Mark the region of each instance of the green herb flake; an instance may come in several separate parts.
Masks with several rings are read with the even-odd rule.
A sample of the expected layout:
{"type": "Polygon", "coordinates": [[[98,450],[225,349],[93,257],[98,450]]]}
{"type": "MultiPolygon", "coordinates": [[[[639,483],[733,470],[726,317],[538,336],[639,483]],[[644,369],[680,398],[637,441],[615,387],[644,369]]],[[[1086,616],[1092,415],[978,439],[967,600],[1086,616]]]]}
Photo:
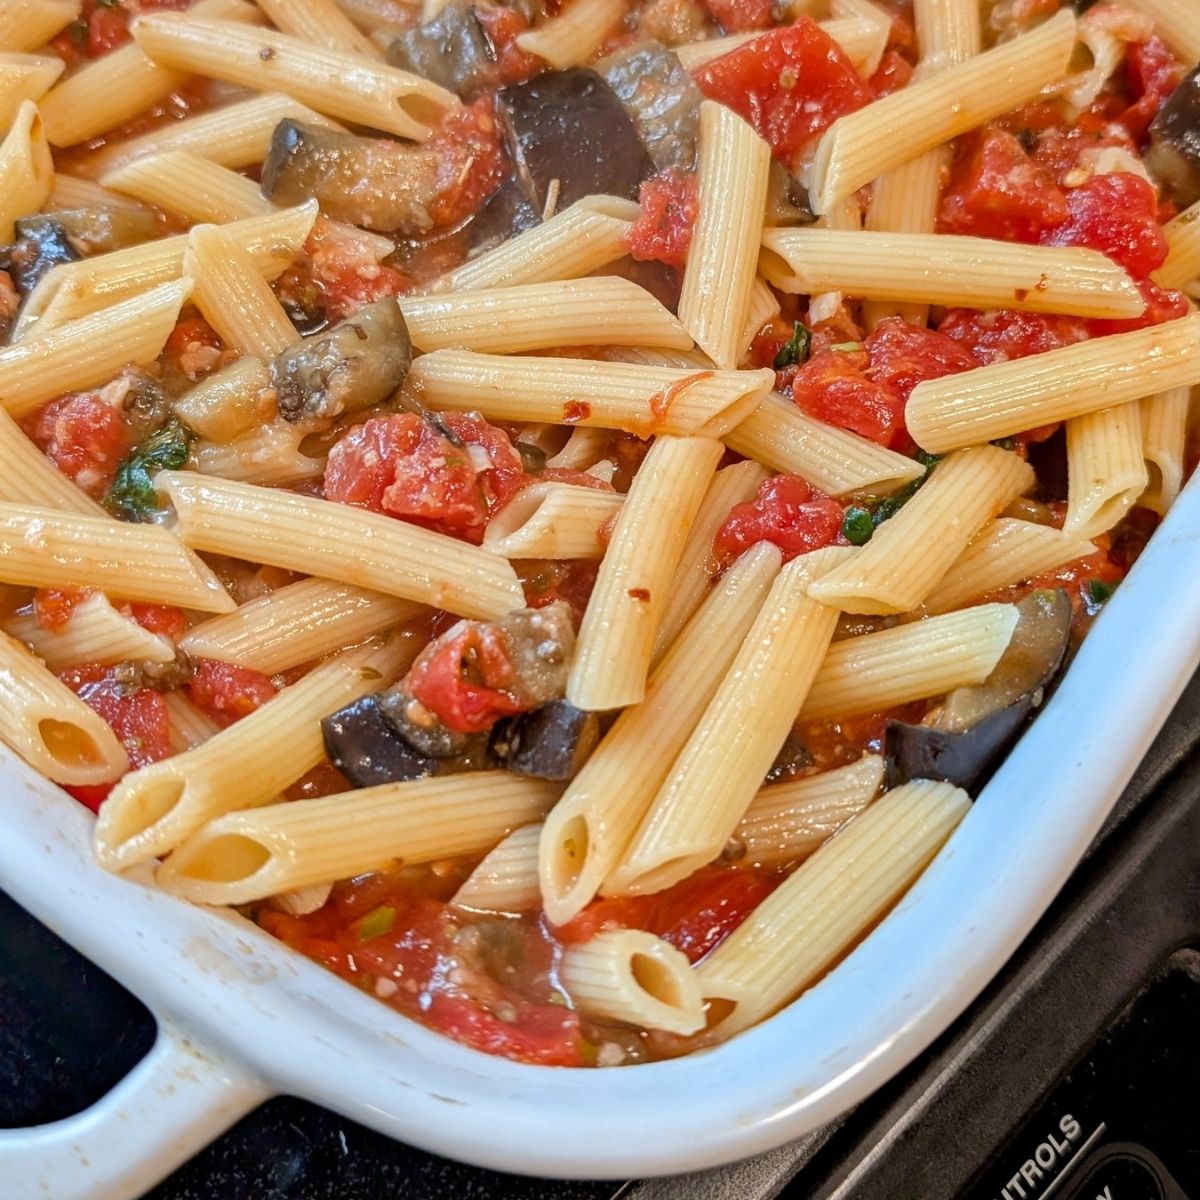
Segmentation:
{"type": "Polygon", "coordinates": [[[933,455],[923,451],[918,451],[915,457],[917,462],[924,468],[923,474],[898,491],[878,502],[871,511],[871,519],[875,527],[894,516],[927,480],[937,463],[941,461],[941,456],[933,455]]]}
{"type": "Polygon", "coordinates": [[[808,359],[811,349],[812,334],[810,329],[801,322],[795,322],[793,326],[793,335],[778,352],[773,361],[774,370],[782,370],[790,366],[800,366],[808,359]]]}
{"type": "Polygon", "coordinates": [[[851,545],[860,546],[869,541],[874,531],[874,524],[871,512],[864,508],[853,506],[846,509],[842,529],[844,535],[851,545]]]}
{"type": "Polygon", "coordinates": [[[173,418],[142,442],[119,466],[113,482],[104,498],[104,506],[121,520],[136,522],[151,522],[161,506],[153,483],[153,476],[161,469],[180,469],[187,461],[192,434],[179,420],[173,418]]]}
{"type": "Polygon", "coordinates": [[[827,348],[833,352],[844,352],[848,353],[857,352],[861,352],[864,348],[863,343],[856,341],[850,341],[831,345],[827,348]]]}
{"type": "Polygon", "coordinates": [[[395,909],[391,906],[384,905],[371,910],[359,921],[357,930],[360,943],[388,934],[393,928],[395,921],[395,909]]]}
{"type": "Polygon", "coordinates": [[[1107,582],[1096,579],[1089,579],[1086,585],[1086,591],[1090,604],[1095,607],[1100,607],[1112,596],[1118,585],[1114,582],[1107,582]]]}
{"type": "Polygon", "coordinates": [[[1017,448],[1017,443],[1015,439],[1011,437],[1003,437],[1005,438],[994,439],[990,444],[1006,451],[1015,451],[1017,448]]]}

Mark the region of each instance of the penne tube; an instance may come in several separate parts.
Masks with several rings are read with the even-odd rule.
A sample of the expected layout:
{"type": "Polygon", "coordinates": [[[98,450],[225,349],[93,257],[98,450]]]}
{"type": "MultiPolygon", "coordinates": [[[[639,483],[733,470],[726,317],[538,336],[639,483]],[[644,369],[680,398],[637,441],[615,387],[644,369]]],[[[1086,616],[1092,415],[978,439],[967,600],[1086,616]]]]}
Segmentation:
{"type": "Polygon", "coordinates": [[[724,449],[714,439],[658,437],[647,454],[620,509],[580,629],[566,688],[567,699],[578,709],[601,712],[640,702],[644,696],[654,638],[666,601],[666,593],[677,566],[689,530],[724,449]]]}
{"type": "Polygon", "coordinates": [[[256,0],[258,6],[278,29],[306,42],[374,60],[384,57],[379,48],[357,28],[351,19],[331,0],[256,0]]]}
{"type": "Polygon", "coordinates": [[[1188,67],[1195,66],[1200,60],[1200,28],[1197,24],[1195,10],[1187,0],[1129,0],[1130,7],[1151,17],[1155,23],[1155,31],[1179,59],[1188,67]]]}
{"type": "Polygon", "coordinates": [[[236,606],[210,569],[169,530],[155,525],[131,525],[100,516],[61,512],[23,504],[0,502],[0,582],[39,588],[64,587],[91,587],[126,599],[178,606],[208,612],[230,612],[236,606]]]}
{"type": "Polygon", "coordinates": [[[1177,387],[1200,383],[1200,316],[1194,315],[1141,330],[1098,338],[1017,360],[990,365],[937,380],[922,382],[913,390],[906,407],[906,423],[911,436],[925,450],[936,453],[1016,434],[1042,425],[1079,416],[1177,387]]]}
{"type": "Polygon", "coordinates": [[[61,628],[49,629],[42,627],[32,612],[19,614],[0,623],[4,632],[22,642],[54,672],[84,662],[111,665],[124,661],[166,663],[175,661],[175,648],[169,639],[144,629],[134,619],[119,612],[102,593],[95,593],[73,606],[69,619],[61,628]]]}
{"type": "Polygon", "coordinates": [[[1168,255],[1162,266],[1152,274],[1152,279],[1162,287],[1180,289],[1192,284],[1200,277],[1200,201],[1197,201],[1162,227],[1168,243],[1168,255]]]}
{"type": "MultiPolygon", "coordinates": [[[[878,42],[877,32],[856,18],[848,17],[818,22],[820,28],[838,44],[861,73],[869,59],[875,52],[878,42]]],[[[763,35],[763,30],[745,32],[685,44],[672,48],[685,70],[691,71],[763,35]]]]}
{"type": "Polygon", "coordinates": [[[517,353],[565,346],[610,344],[658,346],[690,350],[693,340],[677,319],[648,292],[629,281],[618,277],[595,277],[437,295],[401,297],[400,302],[413,344],[423,352],[460,347],[486,353],[517,353]]]}
{"type": "Polygon", "coordinates": [[[803,778],[767,786],[760,789],[734,832],[732,844],[739,861],[759,866],[783,866],[808,856],[849,820],[865,809],[884,787],[885,761],[878,755],[864,754],[860,759],[848,765],[803,778]]]}
{"type": "Polygon", "coordinates": [[[620,429],[645,437],[651,435],[720,437],[742,420],[774,383],[774,373],[768,369],[753,371],[692,370],[570,358],[490,356],[467,351],[441,350],[415,358],[405,386],[425,403],[438,410],[477,411],[490,420],[564,424],[620,429]]]}
{"type": "Polygon", "coordinates": [[[97,786],[117,779],[128,766],[127,754],[109,725],[16,639],[0,632],[0,740],[37,771],[57,783],[75,786],[97,786]]]}
{"type": "Polygon", "coordinates": [[[746,357],[757,334],[768,323],[779,316],[781,312],[781,304],[774,292],[761,275],[756,275],[751,290],[746,321],[739,339],[738,358],[739,363],[746,357]]]}
{"type": "Polygon", "coordinates": [[[947,783],[916,781],[890,791],[822,846],[751,913],[747,920],[695,969],[705,998],[712,1003],[705,1042],[723,1040],[776,1011],[815,982],[873,928],[917,878],[970,808],[968,794],[947,783]]]}
{"type": "Polygon", "coordinates": [[[681,323],[718,368],[732,369],[737,366],[756,276],[756,265],[762,234],[771,154],[769,145],[732,110],[707,99],[701,103],[697,170],[699,185],[698,210],[683,277],[678,310],[681,323]]]}
{"type": "Polygon", "coordinates": [[[79,161],[74,170],[90,178],[98,178],[138,158],[176,150],[189,151],[227,167],[237,169],[255,165],[265,160],[275,128],[281,120],[290,119],[327,128],[340,129],[340,125],[287,95],[266,93],[156,128],[145,134],[109,145],[79,161]]]}
{"type": "Polygon", "coordinates": [[[24,433],[16,422],[4,409],[0,407],[0,459],[4,469],[0,473],[0,501],[35,505],[44,508],[102,517],[104,511],[54,465],[24,433]]]}
{"type": "Polygon", "coordinates": [[[169,735],[173,754],[179,754],[208,740],[220,731],[220,727],[212,719],[193,704],[181,690],[164,693],[163,700],[168,712],[170,726],[169,735]]]}
{"type": "Polygon", "coordinates": [[[185,472],[161,471],[155,478],[156,487],[170,498],[176,510],[178,536],[191,547],[351,584],[443,608],[462,616],[491,620],[525,604],[523,592],[512,568],[506,561],[482,549],[381,514],[279,490],[185,472]],[[322,531],[319,539],[312,536],[313,529],[322,531]]]}
{"type": "Polygon", "coordinates": [[[268,362],[301,338],[268,283],[262,276],[252,255],[242,247],[236,235],[215,225],[198,225],[190,231],[182,269],[193,280],[192,301],[226,346],[242,355],[253,355],[268,362]]]}
{"type": "Polygon", "coordinates": [[[305,454],[301,447],[309,432],[302,426],[278,418],[252,428],[247,432],[224,443],[199,442],[192,446],[191,465],[198,473],[269,487],[292,487],[322,479],[327,459],[305,454]]]}
{"type": "Polygon", "coordinates": [[[882,523],[856,557],[812,583],[812,598],[846,612],[877,614],[912,612],[925,600],[978,531],[1035,482],[1032,468],[1016,454],[991,446],[981,446],[957,452],[933,468],[926,483],[891,519],[882,523]]]}
{"type": "Polygon", "coordinates": [[[632,223],[639,215],[640,207],[632,201],[604,195],[585,197],[535,227],[509,239],[493,249],[469,261],[430,284],[424,290],[433,294],[442,291],[465,291],[579,278],[628,254],[626,240],[632,223]]]}
{"type": "Polygon", "coordinates": [[[978,0],[914,0],[914,18],[922,62],[936,64],[941,67],[957,64],[979,54],[982,48],[982,23],[978,0]]]}
{"type": "MultiPolygon", "coordinates": [[[[598,462],[609,446],[611,435],[609,431],[599,428],[586,428],[576,427],[571,429],[566,442],[558,453],[547,459],[547,467],[583,470],[590,468],[598,462]]],[[[560,428],[552,425],[543,427],[554,430],[560,428]]]]}
{"type": "Polygon", "coordinates": [[[484,548],[502,557],[512,559],[598,559],[604,556],[608,537],[624,502],[624,496],[615,492],[556,482],[533,482],[520,489],[491,519],[483,537],[484,548]]]}
{"type": "Polygon", "coordinates": [[[659,661],[701,604],[719,569],[713,555],[714,538],[735,505],[752,499],[769,474],[756,463],[747,461],[730,465],[715,474],[688,533],[669,591],[664,612],[655,637],[652,663],[659,661]]]}
{"type": "Polygon", "coordinates": [[[760,543],[743,555],[721,579],[649,678],[644,702],[623,711],[547,817],[539,849],[539,875],[543,906],[550,921],[562,925],[592,901],[604,879],[614,868],[674,761],[711,699],[780,568],[780,551],[769,543],[760,543]]]}
{"type": "Polygon", "coordinates": [[[981,238],[942,234],[869,231],[847,232],[828,228],[771,228],[763,234],[764,272],[776,288],[804,294],[831,291],[878,300],[928,303],[1112,318],[1136,317],[1144,311],[1145,300],[1123,268],[1098,251],[1077,247],[1027,246],[981,238]],[[779,273],[772,264],[771,253],[785,261],[789,273],[779,273]]]}
{"type": "Polygon", "coordinates": [[[168,852],[207,822],[238,808],[251,808],[267,803],[325,758],[320,719],[387,684],[403,665],[403,645],[392,643],[387,645],[371,644],[343,652],[284,689],[259,708],[187,752],[140,768],[124,778],[101,806],[92,844],[97,861],[109,871],[123,870],[168,852]]]}
{"type": "Polygon", "coordinates": [[[527,53],[538,56],[558,69],[587,64],[625,15],[625,0],[570,0],[556,15],[544,21],[533,30],[520,34],[516,39],[516,46],[527,53]]]}
{"type": "Polygon", "coordinates": [[[705,1018],[700,986],[685,954],[652,933],[635,929],[619,929],[600,932],[587,941],[564,951],[558,974],[578,1011],[595,1018],[684,1035],[694,1034],[704,1027],[705,1018]]]}
{"type": "Polygon", "coordinates": [[[103,176],[101,181],[104,186],[166,210],[191,222],[224,223],[272,213],[272,205],[264,198],[258,185],[252,180],[190,151],[174,150],[137,159],[103,176]]]}
{"type": "Polygon", "coordinates": [[[543,827],[540,822],[518,828],[491,850],[459,888],[450,902],[454,907],[471,911],[515,915],[537,909],[541,903],[537,869],[539,844],[543,827]]]}
{"type": "Polygon", "coordinates": [[[236,360],[197,383],[174,402],[173,409],[190,429],[211,442],[227,443],[250,431],[262,421],[270,379],[266,365],[257,357],[249,355],[236,360]]]}
{"type": "Polygon", "coordinates": [[[194,627],[180,640],[180,648],[194,658],[207,658],[232,663],[270,676],[318,659],[342,647],[359,642],[425,615],[429,610],[416,603],[349,585],[312,578],[289,584],[239,606],[236,611],[212,619],[194,627]]]}
{"type": "Polygon", "coordinates": [[[198,903],[236,904],[376,870],[398,860],[411,865],[443,858],[480,855],[493,847],[512,830],[542,819],[560,790],[553,784],[496,771],[479,771],[382,785],[322,799],[302,800],[232,813],[211,821],[182,844],[159,868],[155,880],[166,890],[198,903]]]}
{"type": "Polygon", "coordinates": [[[83,208],[119,209],[144,212],[145,206],[132,198],[118,194],[103,187],[99,183],[57,171],[54,181],[54,187],[45,207],[47,212],[68,211],[83,208]]]}
{"type": "Polygon", "coordinates": [[[959,608],[994,590],[1015,585],[1094,553],[1097,547],[1085,537],[1069,535],[1055,528],[1017,519],[1001,517],[983,527],[927,597],[922,607],[922,612],[936,614],[959,608]]]}
{"type": "Polygon", "coordinates": [[[51,397],[109,382],[125,365],[154,363],[174,328],[182,305],[192,288],[189,280],[164,284],[85,317],[78,318],[40,336],[34,336],[0,349],[0,403],[14,418],[27,414],[51,397]]]}
{"type": "Polygon", "coordinates": [[[1174,503],[1182,487],[1185,470],[1187,429],[1190,401],[1190,388],[1177,388],[1141,400],[1142,449],[1148,474],[1148,486],[1138,503],[1164,515],[1174,503]]]}
{"type": "Polygon", "coordinates": [[[828,652],[799,715],[801,720],[809,721],[883,711],[913,701],[942,695],[958,687],[981,683],[990,674],[1009,644],[1019,616],[1012,604],[985,604],[833,643],[828,652]]]}
{"type": "Polygon", "coordinates": [[[749,806],[783,743],[818,671],[837,626],[839,612],[810,598],[812,581],[854,550],[837,548],[801,555],[783,568],[717,690],[659,790],[616,869],[605,880],[600,890],[605,896],[658,892],[678,882],[719,856],[749,806]],[[755,719],[747,722],[745,714],[754,710],[755,719]]]}
{"type": "Polygon", "coordinates": [[[812,418],[783,396],[773,392],[761,400],[758,407],[721,438],[729,448],[774,471],[798,475],[830,496],[843,496],[850,493],[885,494],[897,490],[919,477],[924,470],[918,462],[858,435],[812,418]]]}
{"type": "Polygon", "coordinates": [[[869,78],[874,75],[879,66],[890,36],[892,21],[891,15],[886,13],[870,0],[831,0],[830,13],[836,19],[855,19],[862,28],[871,32],[874,36],[860,64],[856,63],[856,67],[863,76],[869,78]]]}
{"type": "Polygon", "coordinates": [[[1143,452],[1140,402],[1133,402],[1081,416],[1067,422],[1066,429],[1068,472],[1068,506],[1063,528],[1065,534],[1089,539],[1110,529],[1133,507],[1148,485],[1149,477],[1143,452]]]}
{"type": "MultiPolygon", "coordinates": [[[[84,64],[50,92],[40,106],[48,138],[53,145],[63,147],[74,145],[116,128],[157,104],[186,83],[188,76],[152,63],[135,43],[120,46],[84,64]]],[[[188,11],[198,17],[216,18],[247,23],[260,19],[254,6],[241,0],[198,0],[188,11]]]]}
{"type": "Polygon", "coordinates": [[[80,15],[81,5],[80,0],[7,0],[0,8],[0,47],[12,52],[24,52],[40,49],[80,15]]]}
{"type": "Polygon", "coordinates": [[[42,121],[35,103],[26,99],[19,106],[6,135],[0,145],[0,176],[4,185],[0,192],[0,242],[8,243],[14,239],[14,224],[17,219],[39,211],[49,197],[53,186],[54,168],[42,121]]]}
{"type": "Polygon", "coordinates": [[[816,148],[811,175],[810,202],[819,214],[896,166],[949,141],[987,121],[1034,100],[1044,86],[1063,76],[1075,44],[1075,19],[1069,11],[1062,11],[1028,33],[882,98],[835,121],[822,136],[816,148]]]}
{"type": "Polygon", "coordinates": [[[65,64],[57,56],[20,53],[0,49],[0,134],[8,130],[25,101],[39,102],[39,111],[42,111],[42,99],[61,74],[65,64]]]}
{"type": "Polygon", "coordinates": [[[432,133],[429,122],[460,105],[454,94],[416,75],[333,48],[309,44],[287,34],[247,28],[232,22],[196,18],[190,13],[155,13],[139,16],[130,25],[138,45],[155,63],[260,90],[276,89],[331,116],[424,142],[432,133]]]}

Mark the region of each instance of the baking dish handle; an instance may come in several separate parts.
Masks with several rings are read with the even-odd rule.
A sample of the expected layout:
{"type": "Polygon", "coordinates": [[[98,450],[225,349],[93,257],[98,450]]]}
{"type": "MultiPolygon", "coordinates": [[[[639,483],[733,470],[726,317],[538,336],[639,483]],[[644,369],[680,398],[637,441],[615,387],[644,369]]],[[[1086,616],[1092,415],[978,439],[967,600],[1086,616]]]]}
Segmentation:
{"type": "Polygon", "coordinates": [[[93,1106],[71,1117],[45,1125],[0,1131],[0,1190],[6,1196],[60,1200],[134,1200],[271,1094],[267,1086],[207,1047],[199,1047],[169,1020],[158,1016],[158,1037],[146,1057],[119,1083],[93,1106]]]}

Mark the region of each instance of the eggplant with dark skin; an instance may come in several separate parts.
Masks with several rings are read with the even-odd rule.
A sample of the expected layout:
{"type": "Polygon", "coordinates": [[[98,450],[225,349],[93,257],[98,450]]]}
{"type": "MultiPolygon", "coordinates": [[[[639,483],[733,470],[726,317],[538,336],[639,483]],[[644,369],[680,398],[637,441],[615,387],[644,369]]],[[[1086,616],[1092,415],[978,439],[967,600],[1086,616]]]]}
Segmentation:
{"type": "Polygon", "coordinates": [[[295,205],[316,197],[325,216],[379,232],[423,236],[435,226],[429,209],[439,195],[438,154],[422,147],[378,137],[363,137],[306,125],[288,118],[276,127],[262,168],[261,185],[264,196],[281,205],[295,205]]]}
{"type": "Polygon", "coordinates": [[[411,342],[399,303],[390,296],[359,309],[336,326],[284,350],[271,362],[270,377],[278,398],[279,411],[286,420],[293,422],[310,418],[326,419],[374,406],[389,398],[406,378],[412,359],[411,342]]]}
{"type": "Polygon", "coordinates": [[[467,227],[468,245],[468,258],[481,254],[507,240],[541,223],[541,212],[534,207],[520,179],[510,175],[501,186],[490,196],[467,227]]]}
{"type": "Polygon", "coordinates": [[[477,6],[461,0],[452,0],[434,18],[404,32],[390,44],[387,54],[389,64],[423,77],[457,94],[461,99],[469,101],[484,92],[494,90],[501,82],[496,48],[477,14],[477,6]]]}
{"type": "Polygon", "coordinates": [[[1144,156],[1147,167],[1160,182],[1167,197],[1182,209],[1200,199],[1200,65],[1186,75],[1163,105],[1150,127],[1150,144],[1144,156]]]}
{"type": "Polygon", "coordinates": [[[946,780],[975,794],[1032,713],[1040,707],[1063,666],[1071,631],[1072,607],[1064,589],[1034,591],[1017,605],[1019,619],[1010,643],[991,674],[982,684],[955,689],[918,724],[889,721],[885,746],[888,787],[916,779],[946,780]]]}
{"type": "Polygon", "coordinates": [[[601,730],[597,713],[580,711],[565,700],[557,700],[531,712],[497,723],[492,738],[492,751],[509,770],[519,775],[564,782],[574,778],[598,744],[601,730]]]}
{"type": "Polygon", "coordinates": [[[28,296],[46,274],[56,266],[77,261],[82,257],[72,244],[64,227],[52,217],[46,216],[33,221],[17,222],[17,240],[11,245],[0,248],[0,269],[8,272],[19,295],[23,298],[28,296]]]}

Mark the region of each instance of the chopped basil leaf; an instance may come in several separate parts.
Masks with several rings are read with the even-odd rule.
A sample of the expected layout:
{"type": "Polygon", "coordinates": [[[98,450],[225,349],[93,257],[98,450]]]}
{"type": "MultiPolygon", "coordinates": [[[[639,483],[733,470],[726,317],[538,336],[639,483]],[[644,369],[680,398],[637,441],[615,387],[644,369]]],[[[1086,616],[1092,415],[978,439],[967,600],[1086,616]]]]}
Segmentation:
{"type": "Polygon", "coordinates": [[[914,458],[924,467],[924,473],[900,490],[878,502],[871,511],[871,518],[874,526],[878,527],[881,523],[893,517],[926,481],[935,465],[941,460],[941,456],[929,454],[919,450],[914,458]]]}
{"type": "Polygon", "coordinates": [[[808,359],[810,353],[812,336],[811,331],[801,322],[795,322],[793,326],[793,335],[776,355],[773,361],[774,370],[781,370],[789,366],[800,366],[808,359]]]}
{"type": "Polygon", "coordinates": [[[1116,582],[1107,582],[1096,579],[1089,579],[1086,588],[1090,604],[1096,607],[1102,606],[1112,595],[1115,591],[1117,586],[1116,582]]]}
{"type": "Polygon", "coordinates": [[[121,462],[113,482],[104,498],[104,505],[119,519],[134,522],[150,522],[161,507],[152,480],[158,470],[181,468],[187,461],[192,434],[179,420],[173,418],[148,438],[121,462]]]}
{"type": "Polygon", "coordinates": [[[843,534],[850,543],[855,546],[860,546],[869,541],[874,531],[874,523],[871,512],[864,508],[853,506],[846,509],[842,529],[843,534]]]}
{"type": "Polygon", "coordinates": [[[366,941],[385,935],[392,930],[395,920],[395,911],[394,907],[384,905],[376,908],[367,913],[358,923],[358,937],[360,941],[366,941]]]}

